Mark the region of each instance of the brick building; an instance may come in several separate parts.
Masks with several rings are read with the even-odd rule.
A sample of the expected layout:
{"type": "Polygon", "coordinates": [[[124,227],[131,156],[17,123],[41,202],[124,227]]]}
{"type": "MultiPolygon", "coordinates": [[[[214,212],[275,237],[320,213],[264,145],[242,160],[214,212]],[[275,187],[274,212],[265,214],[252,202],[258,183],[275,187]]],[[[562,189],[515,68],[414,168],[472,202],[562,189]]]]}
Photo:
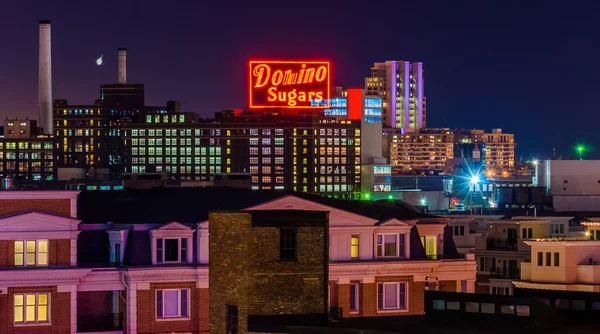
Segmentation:
{"type": "Polygon", "coordinates": [[[258,211],[214,212],[209,214],[210,253],[209,268],[210,296],[210,333],[244,333],[256,331],[266,324],[272,326],[275,322],[282,321],[286,325],[327,323],[327,286],[328,264],[327,256],[328,216],[327,212],[290,210],[258,211]]]}

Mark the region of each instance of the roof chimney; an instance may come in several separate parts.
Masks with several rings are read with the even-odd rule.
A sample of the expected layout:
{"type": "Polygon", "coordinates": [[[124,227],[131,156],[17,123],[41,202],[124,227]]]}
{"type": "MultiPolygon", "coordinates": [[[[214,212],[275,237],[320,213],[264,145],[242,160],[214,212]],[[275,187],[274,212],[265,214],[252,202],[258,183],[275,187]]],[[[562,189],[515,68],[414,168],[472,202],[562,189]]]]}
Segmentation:
{"type": "Polygon", "coordinates": [[[39,20],[39,89],[38,102],[40,122],[44,134],[53,134],[52,105],[52,81],[51,46],[51,20],[39,20]]]}
{"type": "Polygon", "coordinates": [[[118,51],[118,83],[121,84],[126,84],[126,48],[119,48],[118,51]]]}

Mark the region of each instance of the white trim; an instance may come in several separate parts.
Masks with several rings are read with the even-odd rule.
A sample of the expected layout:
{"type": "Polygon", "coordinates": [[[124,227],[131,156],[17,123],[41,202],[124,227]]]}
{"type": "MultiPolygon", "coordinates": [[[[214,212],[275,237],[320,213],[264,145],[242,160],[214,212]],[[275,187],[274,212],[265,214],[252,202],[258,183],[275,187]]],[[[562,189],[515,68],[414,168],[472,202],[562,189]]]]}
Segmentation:
{"type": "Polygon", "coordinates": [[[404,312],[408,312],[409,308],[408,301],[409,301],[408,294],[408,282],[378,282],[377,285],[377,313],[381,313],[404,312]],[[397,302],[398,308],[385,308],[385,298],[386,294],[385,292],[386,288],[384,287],[387,285],[397,285],[397,302]],[[382,309],[379,309],[379,288],[380,284],[382,286],[383,294],[382,309]],[[404,285],[404,307],[402,307],[401,293],[400,288],[401,285],[404,285]]]}
{"type": "Polygon", "coordinates": [[[4,191],[0,192],[0,200],[27,199],[76,199],[80,191],[58,190],[48,190],[26,191],[13,190],[9,191],[4,191]]]}
{"type": "Polygon", "coordinates": [[[46,326],[51,325],[51,292],[34,292],[30,293],[17,293],[13,294],[13,315],[15,311],[14,297],[19,296],[23,296],[23,322],[16,322],[13,316],[13,323],[15,327],[38,326],[46,326]],[[27,298],[28,295],[35,295],[35,320],[32,322],[27,322],[26,318],[27,298]],[[38,321],[38,310],[39,312],[38,296],[43,294],[47,296],[46,312],[46,316],[47,320],[43,321],[38,321]]]}
{"type": "Polygon", "coordinates": [[[155,304],[158,305],[158,292],[161,291],[162,293],[162,318],[157,317],[157,310],[155,305],[154,314],[156,321],[170,321],[177,320],[181,321],[190,320],[190,288],[179,288],[175,289],[155,289],[155,304]],[[177,291],[177,316],[165,316],[165,291],[177,291]],[[181,298],[181,293],[183,290],[187,291],[187,301],[186,299],[187,307],[187,315],[183,316],[181,314],[182,309],[181,308],[182,301],[181,298]]]}
{"type": "Polygon", "coordinates": [[[350,283],[350,291],[355,290],[354,293],[354,300],[356,308],[354,310],[349,307],[349,312],[352,314],[358,314],[360,311],[360,284],[358,283],[350,283]]]}
{"type": "Polygon", "coordinates": [[[14,251],[15,259],[17,254],[22,254],[23,258],[22,261],[24,262],[21,264],[16,264],[16,260],[14,263],[15,267],[49,267],[49,246],[50,248],[49,240],[45,239],[37,239],[39,240],[33,239],[35,240],[14,240],[13,247],[16,248],[16,242],[23,242],[23,252],[16,253],[18,252],[14,251]],[[39,264],[38,261],[39,255],[44,253],[46,254],[46,264],[39,264]],[[27,242],[34,242],[35,250],[32,252],[27,252],[27,242]],[[39,242],[46,242],[46,252],[39,252],[39,242]],[[27,264],[27,255],[33,253],[34,255],[34,264],[27,264]]]}
{"type": "Polygon", "coordinates": [[[374,242],[375,246],[374,254],[374,258],[379,259],[384,259],[397,258],[402,259],[406,258],[406,252],[407,254],[406,245],[407,233],[376,233],[374,242]],[[385,236],[392,235],[396,237],[396,255],[385,255],[385,236]],[[402,235],[404,239],[404,249],[402,250],[403,256],[400,256],[400,235],[402,235]],[[382,255],[379,257],[378,252],[379,245],[378,240],[379,236],[382,236],[382,244],[381,242],[382,250],[382,255]]]}

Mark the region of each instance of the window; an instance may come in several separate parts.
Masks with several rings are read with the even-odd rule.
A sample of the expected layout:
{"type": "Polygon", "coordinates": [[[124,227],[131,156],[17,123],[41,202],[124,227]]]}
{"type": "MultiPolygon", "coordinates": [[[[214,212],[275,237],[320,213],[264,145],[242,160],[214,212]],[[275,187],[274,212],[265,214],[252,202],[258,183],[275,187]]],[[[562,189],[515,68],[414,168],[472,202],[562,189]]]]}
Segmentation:
{"type": "Polygon", "coordinates": [[[522,231],[522,239],[527,239],[527,238],[531,239],[532,237],[532,228],[523,228],[522,231]]]}
{"type": "Polygon", "coordinates": [[[407,304],[406,287],[407,283],[378,283],[378,310],[407,310],[407,304]]]}
{"type": "Polygon", "coordinates": [[[446,309],[449,310],[460,310],[460,302],[452,301],[447,301],[446,304],[446,309]]]}
{"type": "Polygon", "coordinates": [[[495,304],[493,303],[481,303],[481,313],[492,314],[496,313],[495,312],[495,304]]]}
{"type": "Polygon", "coordinates": [[[189,297],[188,299],[189,289],[166,289],[164,290],[156,290],[156,315],[157,319],[174,318],[187,318],[189,315],[189,297]]]}
{"type": "Polygon", "coordinates": [[[550,252],[546,252],[546,266],[551,266],[551,254],[550,252]]]}
{"type": "Polygon", "coordinates": [[[15,266],[44,266],[48,265],[48,240],[28,240],[26,241],[15,241],[14,252],[15,266]]]}
{"type": "Polygon", "coordinates": [[[433,309],[436,310],[445,310],[446,306],[445,305],[445,301],[443,300],[434,299],[433,302],[433,309]]]}
{"type": "Polygon", "coordinates": [[[296,228],[286,227],[282,227],[284,228],[280,228],[280,261],[297,261],[297,232],[296,228]]]}
{"type": "Polygon", "coordinates": [[[34,293],[30,294],[14,294],[14,321],[16,324],[33,323],[48,322],[49,311],[48,307],[49,303],[49,293],[34,293]]]}
{"type": "Polygon", "coordinates": [[[475,313],[479,313],[479,302],[466,302],[465,305],[465,310],[466,312],[475,313]]]}
{"type": "Polygon", "coordinates": [[[359,235],[352,235],[351,238],[351,258],[359,258],[359,235]]]}
{"type": "Polygon", "coordinates": [[[543,266],[543,252],[538,252],[537,255],[537,265],[539,266],[543,266]]]}
{"type": "Polygon", "coordinates": [[[554,255],[554,266],[557,267],[559,266],[559,260],[560,256],[559,253],[555,252],[554,255]]]}
{"type": "Polygon", "coordinates": [[[515,313],[515,309],[514,305],[501,305],[500,309],[502,314],[510,314],[514,315],[515,313]]]}
{"type": "Polygon", "coordinates": [[[404,234],[377,234],[377,257],[395,257],[404,256],[404,234]]]}
{"type": "Polygon", "coordinates": [[[517,304],[516,309],[517,316],[529,316],[530,314],[530,307],[527,305],[518,305],[517,304]]]}
{"type": "Polygon", "coordinates": [[[227,305],[226,316],[227,321],[226,326],[226,333],[229,334],[237,334],[238,332],[238,308],[237,306],[227,305]]]}
{"type": "Polygon", "coordinates": [[[358,312],[359,310],[359,284],[355,283],[351,284],[350,285],[350,307],[349,305],[350,312],[358,312]]]}
{"type": "Polygon", "coordinates": [[[156,241],[156,263],[162,263],[187,262],[187,238],[157,238],[156,241]]]}

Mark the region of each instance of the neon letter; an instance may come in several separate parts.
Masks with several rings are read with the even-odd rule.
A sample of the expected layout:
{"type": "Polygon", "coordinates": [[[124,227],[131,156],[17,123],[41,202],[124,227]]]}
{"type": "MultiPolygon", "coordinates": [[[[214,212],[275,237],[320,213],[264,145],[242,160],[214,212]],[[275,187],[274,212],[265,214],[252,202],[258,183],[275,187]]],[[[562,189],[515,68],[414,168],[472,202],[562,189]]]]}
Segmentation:
{"type": "Polygon", "coordinates": [[[323,100],[323,93],[321,92],[317,92],[316,95],[316,99],[319,101],[323,100]]]}
{"type": "Polygon", "coordinates": [[[298,94],[296,93],[296,89],[295,89],[288,93],[288,105],[293,106],[297,105],[296,98],[298,94]]]}
{"type": "Polygon", "coordinates": [[[310,68],[306,70],[304,80],[302,83],[312,83],[315,74],[315,70],[314,68],[310,68]]]}
{"type": "Polygon", "coordinates": [[[327,70],[325,66],[321,66],[317,69],[315,79],[319,82],[323,81],[326,77],[327,73],[327,70]]]}
{"type": "Polygon", "coordinates": [[[273,73],[272,80],[272,84],[273,86],[277,86],[282,83],[283,77],[283,73],[281,70],[277,70],[273,73]]]}
{"type": "Polygon", "coordinates": [[[306,102],[306,92],[302,92],[302,91],[298,93],[298,101],[305,102],[306,102]]]}
{"type": "Polygon", "coordinates": [[[292,70],[286,70],[285,73],[283,83],[285,85],[291,85],[296,84],[296,80],[298,75],[298,73],[293,73],[292,75],[292,70]]]}
{"type": "Polygon", "coordinates": [[[270,70],[271,70],[269,66],[265,64],[261,64],[257,66],[253,69],[253,74],[257,79],[254,87],[257,88],[265,86],[268,82],[270,75],[270,70]],[[266,72],[264,79],[265,80],[261,82],[265,73],[266,72]]]}
{"type": "Polygon", "coordinates": [[[309,101],[313,101],[313,98],[315,94],[315,92],[310,92],[308,93],[309,101]]]}
{"type": "Polygon", "coordinates": [[[268,89],[268,93],[269,97],[266,99],[271,102],[276,101],[277,98],[276,89],[275,87],[272,87],[268,89]]]}
{"type": "Polygon", "coordinates": [[[297,83],[302,83],[304,72],[305,72],[306,64],[302,64],[299,76],[297,83]]]}

